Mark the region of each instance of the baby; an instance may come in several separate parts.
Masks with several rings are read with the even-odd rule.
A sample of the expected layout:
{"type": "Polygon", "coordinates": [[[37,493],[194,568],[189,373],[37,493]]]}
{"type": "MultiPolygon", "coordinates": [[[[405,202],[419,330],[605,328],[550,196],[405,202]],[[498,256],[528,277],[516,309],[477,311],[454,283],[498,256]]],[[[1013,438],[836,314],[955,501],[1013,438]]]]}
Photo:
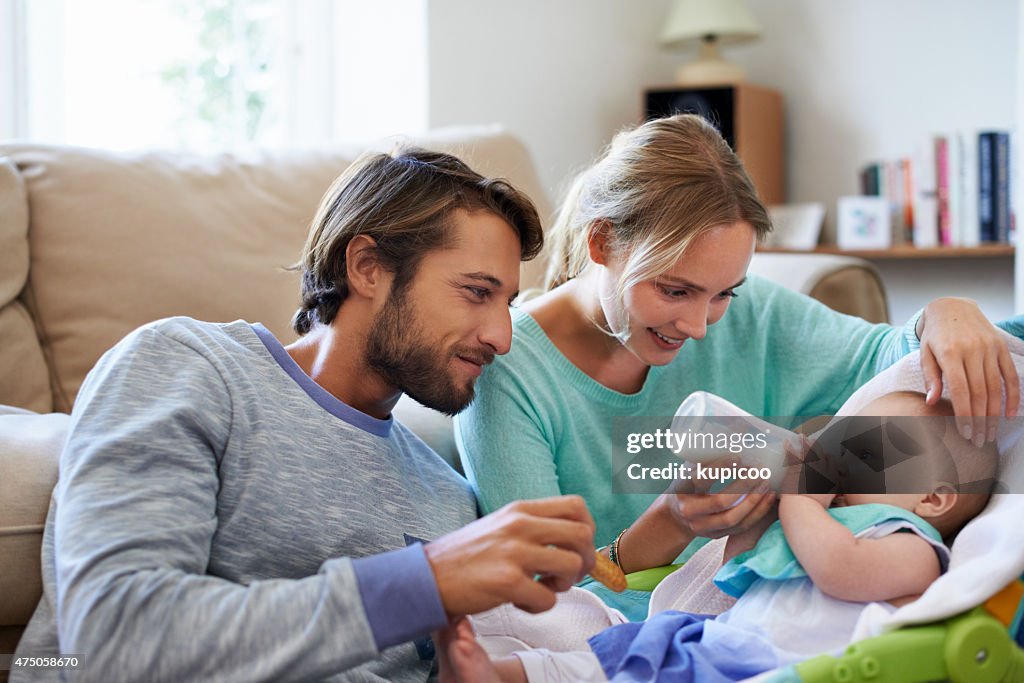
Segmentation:
{"type": "MultiPolygon", "coordinates": [[[[533,649],[490,661],[466,620],[457,624],[438,637],[442,680],[469,681],[672,680],[740,680],[823,653],[837,653],[858,636],[858,624],[870,611],[891,610],[917,598],[945,569],[949,558],[947,542],[985,507],[999,462],[994,445],[977,448],[955,433],[949,403],[927,406],[921,393],[901,392],[884,395],[867,406],[860,415],[925,417],[929,419],[875,418],[859,425],[840,421],[819,437],[819,444],[829,455],[829,473],[819,481],[839,481],[843,493],[782,494],[776,522],[769,526],[753,548],[740,552],[715,575],[715,586],[738,600],[718,617],[669,610],[653,614],[644,622],[615,625],[589,638],[590,651],[561,652],[533,649]]],[[[660,593],[677,589],[671,576],[657,589],[660,593]]],[[[577,620],[569,615],[565,628],[577,620]]]]}

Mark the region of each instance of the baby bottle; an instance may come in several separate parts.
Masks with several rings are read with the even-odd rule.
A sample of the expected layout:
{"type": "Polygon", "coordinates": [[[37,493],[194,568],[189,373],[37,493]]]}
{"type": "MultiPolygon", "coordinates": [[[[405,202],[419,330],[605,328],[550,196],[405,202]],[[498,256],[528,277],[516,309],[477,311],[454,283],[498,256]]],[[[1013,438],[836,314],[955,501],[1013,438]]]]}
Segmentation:
{"type": "MultiPolygon", "coordinates": [[[[743,478],[766,480],[765,476],[776,489],[781,483],[785,453],[784,447],[787,442],[797,443],[799,437],[793,432],[752,415],[719,396],[700,390],[691,394],[682,402],[674,415],[671,428],[680,458],[692,464],[694,474],[702,471],[724,474],[727,470],[713,468],[734,461],[739,465],[732,472],[743,478]]],[[[719,483],[711,488],[712,493],[723,488],[737,476],[716,477],[719,483]]]]}

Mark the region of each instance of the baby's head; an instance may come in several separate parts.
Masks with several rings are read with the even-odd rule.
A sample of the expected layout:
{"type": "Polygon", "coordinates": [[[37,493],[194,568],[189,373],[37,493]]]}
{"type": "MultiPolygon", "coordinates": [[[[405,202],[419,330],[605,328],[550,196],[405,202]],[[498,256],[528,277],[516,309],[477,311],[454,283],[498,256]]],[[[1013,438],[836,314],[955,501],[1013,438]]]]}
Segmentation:
{"type": "Polygon", "coordinates": [[[951,404],[943,399],[933,407],[926,404],[924,395],[916,392],[893,392],[872,401],[857,416],[865,418],[863,432],[848,429],[841,442],[845,472],[835,505],[885,503],[913,512],[933,525],[948,540],[987,505],[997,473],[998,457],[995,443],[977,447],[960,436],[956,428],[951,404]]]}

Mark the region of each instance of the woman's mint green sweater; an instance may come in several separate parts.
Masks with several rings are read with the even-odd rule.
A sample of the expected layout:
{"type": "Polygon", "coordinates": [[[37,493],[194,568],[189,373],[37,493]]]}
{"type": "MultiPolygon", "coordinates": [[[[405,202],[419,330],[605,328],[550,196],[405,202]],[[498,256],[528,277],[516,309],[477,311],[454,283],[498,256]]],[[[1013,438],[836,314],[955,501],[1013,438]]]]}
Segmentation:
{"type": "Polygon", "coordinates": [[[512,350],[486,369],[476,386],[476,399],[455,421],[456,440],[464,465],[485,514],[511,501],[574,493],[585,498],[597,525],[596,544],[607,544],[651,504],[656,494],[613,494],[611,474],[612,417],[623,416],[672,416],[684,398],[698,389],[717,394],[753,414],[763,416],[813,416],[834,413],[858,387],[919,345],[914,329],[918,315],[902,329],[836,313],[820,303],[751,274],[721,320],[710,328],[703,340],[688,340],[670,365],[651,368],[641,391],[627,395],[608,389],[577,369],[554,345],[531,316],[514,310],[512,350]]]}

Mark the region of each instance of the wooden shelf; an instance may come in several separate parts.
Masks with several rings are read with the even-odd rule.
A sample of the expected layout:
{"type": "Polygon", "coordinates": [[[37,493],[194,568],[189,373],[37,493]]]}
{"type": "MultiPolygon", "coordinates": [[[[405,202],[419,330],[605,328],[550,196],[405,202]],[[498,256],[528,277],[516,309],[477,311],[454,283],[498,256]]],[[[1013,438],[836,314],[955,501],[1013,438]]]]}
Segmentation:
{"type": "Polygon", "coordinates": [[[946,247],[920,248],[904,245],[878,250],[845,250],[833,245],[822,245],[810,251],[773,248],[758,248],[759,253],[821,253],[853,256],[871,260],[974,258],[991,258],[1012,257],[1015,252],[1015,246],[1007,244],[987,244],[976,247],[946,247]]]}

